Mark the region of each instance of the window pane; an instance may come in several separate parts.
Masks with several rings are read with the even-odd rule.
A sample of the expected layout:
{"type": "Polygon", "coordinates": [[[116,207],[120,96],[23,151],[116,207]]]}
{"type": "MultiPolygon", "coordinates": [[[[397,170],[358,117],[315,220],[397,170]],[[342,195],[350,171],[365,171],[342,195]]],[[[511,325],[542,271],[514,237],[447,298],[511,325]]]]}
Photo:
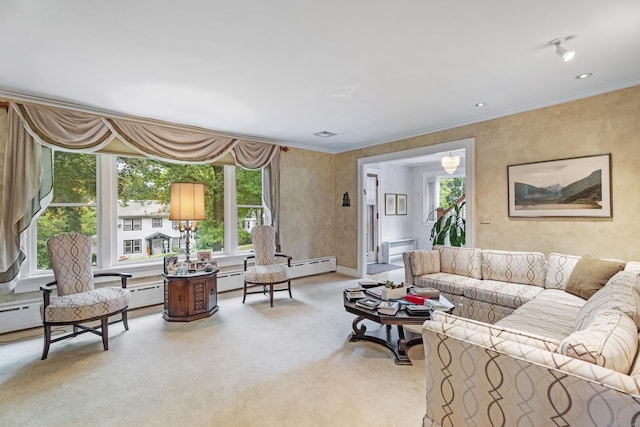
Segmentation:
{"type": "Polygon", "coordinates": [[[54,152],[54,164],[53,203],[96,203],[96,156],[89,154],[79,154],[64,152],[54,152]]]}
{"type": "Polygon", "coordinates": [[[264,224],[264,210],[262,206],[262,171],[248,171],[240,168],[236,168],[236,195],[238,228],[238,250],[248,250],[252,249],[251,229],[256,225],[264,224]]]}
{"type": "MultiPolygon", "coordinates": [[[[37,246],[37,269],[42,270],[51,268],[46,246],[47,240],[52,236],[67,232],[79,232],[96,238],[97,234],[96,223],[96,196],[97,192],[96,161],[96,156],[91,154],[81,154],[55,151],[53,156],[54,166],[53,196],[51,205],[46,208],[36,222],[37,246]]],[[[97,257],[94,251],[93,260],[95,266],[97,257]]]]}
{"type": "MultiPolygon", "coordinates": [[[[97,235],[96,222],[96,207],[59,207],[48,207],[37,220],[37,268],[40,270],[50,269],[51,267],[46,245],[47,240],[52,236],[67,232],[79,232],[94,237],[97,235]]],[[[92,256],[93,265],[96,265],[96,252],[95,247],[92,256]]]]}
{"type": "Polygon", "coordinates": [[[455,178],[441,178],[439,192],[440,190],[440,202],[439,206],[446,209],[458,200],[461,196],[465,194],[465,177],[457,177],[455,178]]]}
{"type": "Polygon", "coordinates": [[[183,234],[179,232],[177,221],[169,221],[170,187],[172,182],[182,181],[191,182],[201,182],[205,184],[205,203],[206,219],[199,221],[195,238],[190,240],[190,250],[193,255],[198,250],[219,251],[223,249],[223,167],[207,165],[181,165],[140,158],[117,157],[118,185],[118,246],[122,252],[118,254],[120,260],[160,257],[168,254],[184,252],[183,234]],[[131,252],[125,253],[124,239],[132,241],[131,252]],[[122,230],[131,230],[123,234],[122,230]]]}

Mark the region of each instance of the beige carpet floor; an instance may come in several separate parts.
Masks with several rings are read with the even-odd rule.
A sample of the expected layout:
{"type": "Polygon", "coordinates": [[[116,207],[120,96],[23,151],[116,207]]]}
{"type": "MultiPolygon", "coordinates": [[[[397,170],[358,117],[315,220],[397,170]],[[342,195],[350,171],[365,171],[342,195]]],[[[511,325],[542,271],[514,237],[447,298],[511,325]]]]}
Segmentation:
{"type": "MultiPolygon", "coordinates": [[[[372,343],[347,341],[353,318],[342,306],[342,290],[357,283],[355,279],[335,273],[298,279],[293,282],[293,300],[286,293],[277,293],[274,307],[270,309],[267,296],[251,295],[243,306],[240,290],[221,294],[219,299],[220,311],[210,318],[187,323],[166,322],[161,316],[161,306],[131,311],[130,330],[125,332],[121,323],[110,326],[110,351],[102,351],[100,338],[89,334],[52,344],[48,360],[40,361],[42,342],[41,328],[24,332],[0,335],[0,426],[7,426],[416,426],[420,425],[425,409],[424,351],[420,345],[410,348],[413,366],[396,366],[390,350],[372,343]]],[[[368,323],[369,331],[380,327],[374,323],[368,323]]]]}

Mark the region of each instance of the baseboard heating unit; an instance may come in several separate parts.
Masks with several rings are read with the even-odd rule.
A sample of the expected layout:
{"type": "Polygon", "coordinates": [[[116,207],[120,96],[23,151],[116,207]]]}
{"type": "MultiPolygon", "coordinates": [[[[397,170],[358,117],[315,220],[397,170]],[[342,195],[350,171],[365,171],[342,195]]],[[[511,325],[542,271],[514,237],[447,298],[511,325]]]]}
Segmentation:
{"type": "MultiPolygon", "coordinates": [[[[0,333],[3,333],[42,326],[40,311],[41,299],[32,299],[16,302],[11,302],[0,304],[0,333]]],[[[129,308],[131,309],[160,304],[164,303],[164,285],[161,279],[135,285],[129,284],[127,288],[131,293],[129,308]]],[[[327,257],[296,262],[292,263],[292,278],[297,278],[336,271],[336,257],[327,257]]],[[[218,293],[243,288],[243,270],[218,272],[217,279],[218,293]]]]}

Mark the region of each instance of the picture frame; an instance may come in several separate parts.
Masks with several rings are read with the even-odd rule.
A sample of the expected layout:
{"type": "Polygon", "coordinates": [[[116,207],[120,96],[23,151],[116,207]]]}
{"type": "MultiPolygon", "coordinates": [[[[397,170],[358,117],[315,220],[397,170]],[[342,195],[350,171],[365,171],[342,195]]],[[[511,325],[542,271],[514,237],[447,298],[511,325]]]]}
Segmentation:
{"type": "Polygon", "coordinates": [[[604,154],[513,165],[507,166],[508,191],[508,217],[590,217],[611,218],[612,214],[611,153],[604,154]]]}
{"type": "Polygon", "coordinates": [[[407,215],[407,195],[405,194],[397,194],[396,197],[396,214],[399,215],[407,215]]]}
{"type": "Polygon", "coordinates": [[[197,258],[199,262],[206,262],[211,260],[211,252],[207,251],[199,251],[201,252],[197,252],[197,258]]]}
{"type": "Polygon", "coordinates": [[[385,215],[396,215],[396,194],[390,193],[385,193],[385,215]]]}
{"type": "Polygon", "coordinates": [[[172,255],[168,256],[165,256],[164,259],[163,266],[163,270],[164,274],[170,275],[174,274],[177,267],[178,261],[178,256],[176,255],[172,255]]]}

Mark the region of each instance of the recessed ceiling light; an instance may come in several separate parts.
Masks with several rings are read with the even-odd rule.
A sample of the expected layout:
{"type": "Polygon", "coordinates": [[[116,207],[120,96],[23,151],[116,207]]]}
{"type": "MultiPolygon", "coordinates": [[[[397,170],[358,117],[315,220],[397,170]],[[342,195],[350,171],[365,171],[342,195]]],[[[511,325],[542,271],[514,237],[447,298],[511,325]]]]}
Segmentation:
{"type": "Polygon", "coordinates": [[[574,78],[579,79],[585,79],[592,76],[594,74],[592,73],[583,73],[578,75],[574,78]]]}
{"type": "Polygon", "coordinates": [[[332,132],[326,131],[322,131],[320,132],[314,133],[314,135],[319,137],[326,138],[332,137],[337,135],[337,134],[332,132]]]}
{"type": "Polygon", "coordinates": [[[478,102],[480,103],[476,103],[475,106],[478,107],[483,107],[487,105],[487,103],[485,102],[478,102]]]}

